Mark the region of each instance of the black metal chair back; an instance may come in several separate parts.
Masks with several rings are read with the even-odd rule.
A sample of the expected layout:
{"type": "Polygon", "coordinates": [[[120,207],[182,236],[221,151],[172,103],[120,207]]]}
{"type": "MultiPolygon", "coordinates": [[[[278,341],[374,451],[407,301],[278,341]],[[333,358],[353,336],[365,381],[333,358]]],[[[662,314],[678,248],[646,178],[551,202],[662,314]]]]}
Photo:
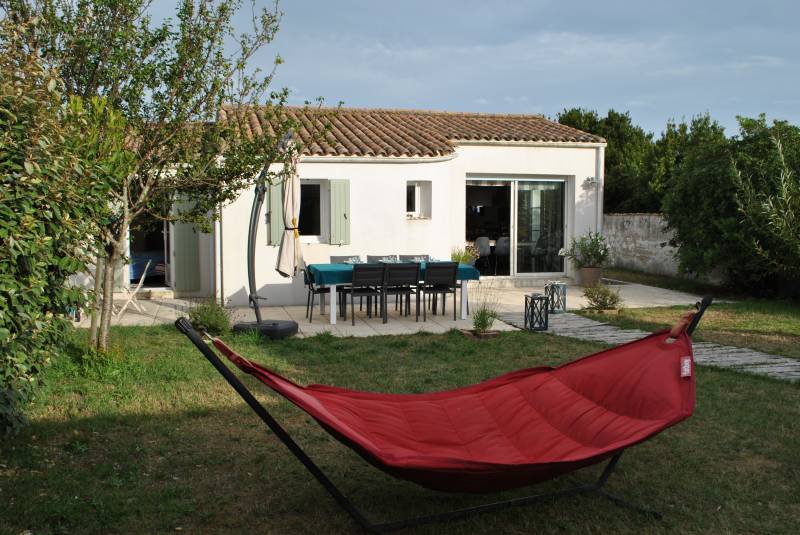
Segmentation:
{"type": "Polygon", "coordinates": [[[424,281],[426,285],[440,285],[455,286],[457,278],[458,262],[432,262],[426,264],[426,269],[424,281]]]}
{"type": "Polygon", "coordinates": [[[367,261],[368,263],[389,262],[398,261],[398,255],[394,254],[389,255],[367,255],[367,261]]]}
{"type": "Polygon", "coordinates": [[[371,264],[357,264],[353,265],[352,287],[383,286],[385,278],[385,266],[382,264],[371,264]]]}
{"type": "Polygon", "coordinates": [[[303,275],[304,285],[310,287],[314,285],[314,281],[313,276],[308,270],[304,268],[305,269],[301,269],[301,271],[303,275]]]}
{"type": "Polygon", "coordinates": [[[360,256],[356,255],[330,255],[330,264],[357,263],[361,261],[360,256]]]}
{"type": "Polygon", "coordinates": [[[396,264],[386,264],[386,280],[385,284],[388,286],[415,286],[419,284],[420,278],[420,265],[416,263],[400,263],[396,264]]]}

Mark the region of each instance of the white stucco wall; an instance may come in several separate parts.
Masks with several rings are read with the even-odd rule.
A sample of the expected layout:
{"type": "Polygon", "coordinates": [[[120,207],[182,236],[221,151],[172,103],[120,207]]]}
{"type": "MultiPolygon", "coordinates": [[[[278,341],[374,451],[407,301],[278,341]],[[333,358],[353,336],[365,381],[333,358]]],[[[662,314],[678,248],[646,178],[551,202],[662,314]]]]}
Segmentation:
{"type": "MultiPolygon", "coordinates": [[[[565,178],[567,183],[567,241],[573,234],[598,229],[602,223],[602,206],[598,204],[598,193],[602,200],[602,147],[591,145],[536,146],[531,144],[465,144],[457,146],[454,158],[436,161],[416,159],[402,163],[371,160],[355,162],[342,158],[319,158],[302,160],[298,167],[300,179],[346,179],[350,181],[350,244],[342,246],[316,243],[302,245],[306,263],[328,262],[331,255],[430,254],[438,258],[448,259],[452,248],[464,246],[465,230],[465,183],[469,175],[528,178],[565,178]],[[430,219],[407,220],[405,209],[406,181],[432,181],[432,207],[430,219]],[[599,187],[583,187],[586,177],[600,178],[599,187]]],[[[221,262],[217,261],[217,294],[224,292],[225,302],[235,305],[246,305],[248,295],[246,261],[247,230],[253,194],[251,190],[245,192],[233,203],[223,208],[221,221],[214,236],[219,246],[221,262]]],[[[262,213],[256,253],[257,281],[260,294],[268,299],[267,304],[304,304],[306,296],[301,277],[292,280],[283,278],[274,270],[278,247],[267,245],[267,230],[262,213]]],[[[202,280],[212,281],[214,273],[204,269],[202,280]]]]}

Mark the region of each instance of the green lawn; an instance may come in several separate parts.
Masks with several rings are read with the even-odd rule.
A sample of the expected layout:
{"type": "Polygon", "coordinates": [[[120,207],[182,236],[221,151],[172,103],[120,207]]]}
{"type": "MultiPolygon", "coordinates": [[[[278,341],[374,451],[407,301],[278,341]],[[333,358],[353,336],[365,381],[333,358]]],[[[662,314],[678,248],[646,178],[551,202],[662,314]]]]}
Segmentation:
{"type": "MultiPolygon", "coordinates": [[[[694,337],[695,341],[704,341],[740,347],[745,347],[779,355],[800,358],[800,303],[793,301],[750,299],[728,303],[714,303],[706,312],[694,337]]],[[[602,314],[582,312],[585,316],[625,328],[635,328],[652,331],[671,325],[686,307],[654,307],[638,309],[625,309],[619,314],[602,314]]]]}
{"type": "MultiPolygon", "coordinates": [[[[355,527],[319,486],[182,336],[170,326],[147,328],[114,328],[112,342],[119,359],[83,369],[68,357],[56,360],[46,373],[46,385],[31,410],[31,424],[20,436],[0,442],[0,533],[176,533],[350,533],[355,527]]],[[[608,485],[608,491],[664,513],[661,523],[591,495],[499,512],[414,531],[420,533],[779,533],[796,534],[800,509],[800,386],[727,371],[700,367],[697,373],[698,401],[694,417],[626,453],[608,485]]],[[[547,363],[557,364],[603,347],[597,344],[525,332],[505,333],[498,339],[473,340],[455,333],[340,340],[327,335],[264,345],[249,337],[230,338],[234,348],[300,382],[323,382],[355,388],[397,392],[419,392],[470,384],[513,369],[547,363]]],[[[487,497],[445,495],[387,477],[324,433],[310,418],[248,379],[262,399],[317,461],[372,519],[383,520],[480,503],[487,497]]],[[[578,479],[591,480],[600,472],[597,466],[576,474],[578,479]]],[[[537,490],[551,490],[567,483],[555,480],[537,490]]],[[[521,496],[524,490],[494,497],[521,496]]]]}

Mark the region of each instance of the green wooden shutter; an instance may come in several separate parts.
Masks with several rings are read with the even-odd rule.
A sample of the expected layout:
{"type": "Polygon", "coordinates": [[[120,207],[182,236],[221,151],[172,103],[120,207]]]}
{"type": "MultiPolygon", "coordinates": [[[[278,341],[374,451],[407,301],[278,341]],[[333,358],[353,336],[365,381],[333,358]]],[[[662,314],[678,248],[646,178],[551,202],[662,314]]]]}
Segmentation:
{"type": "Polygon", "coordinates": [[[283,220],[283,182],[276,184],[270,184],[268,194],[268,210],[267,214],[268,228],[268,245],[280,245],[282,235],[285,228],[283,220]]]}
{"type": "Polygon", "coordinates": [[[350,205],[349,180],[343,179],[329,180],[330,186],[330,236],[329,243],[335,245],[345,245],[350,243],[350,205]]]}
{"type": "MultiPolygon", "coordinates": [[[[198,232],[193,224],[176,222],[173,226],[173,232],[171,236],[173,243],[173,261],[175,276],[173,283],[174,289],[179,292],[195,292],[200,290],[200,270],[198,232]]],[[[176,207],[179,211],[187,203],[177,203],[176,207]]]]}

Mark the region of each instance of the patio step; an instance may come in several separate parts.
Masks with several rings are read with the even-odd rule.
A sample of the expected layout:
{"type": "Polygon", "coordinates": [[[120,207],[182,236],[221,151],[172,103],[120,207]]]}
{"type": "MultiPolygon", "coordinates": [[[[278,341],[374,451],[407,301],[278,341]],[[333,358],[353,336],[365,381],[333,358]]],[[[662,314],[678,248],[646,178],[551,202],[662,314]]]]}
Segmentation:
{"type": "Polygon", "coordinates": [[[543,288],[546,282],[553,280],[557,280],[565,282],[571,286],[575,286],[575,281],[569,278],[565,277],[544,276],[504,277],[482,276],[481,283],[489,285],[493,288],[543,288]]]}
{"type": "Polygon", "coordinates": [[[174,299],[174,291],[170,288],[142,288],[137,295],[137,299],[157,300],[162,299],[174,299]]]}

